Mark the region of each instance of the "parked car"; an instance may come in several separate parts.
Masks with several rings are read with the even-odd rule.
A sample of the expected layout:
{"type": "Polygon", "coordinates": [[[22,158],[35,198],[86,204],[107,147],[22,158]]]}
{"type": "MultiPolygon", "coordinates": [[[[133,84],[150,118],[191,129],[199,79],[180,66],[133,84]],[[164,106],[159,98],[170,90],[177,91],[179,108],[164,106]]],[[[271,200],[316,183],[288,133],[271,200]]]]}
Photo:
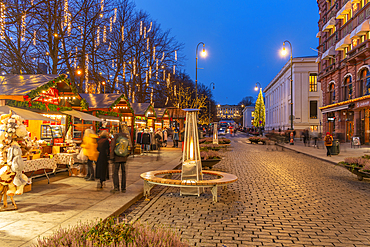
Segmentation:
{"type": "Polygon", "coordinates": [[[221,135],[225,136],[226,134],[226,132],[224,128],[220,128],[218,131],[218,136],[222,136],[221,135]]]}

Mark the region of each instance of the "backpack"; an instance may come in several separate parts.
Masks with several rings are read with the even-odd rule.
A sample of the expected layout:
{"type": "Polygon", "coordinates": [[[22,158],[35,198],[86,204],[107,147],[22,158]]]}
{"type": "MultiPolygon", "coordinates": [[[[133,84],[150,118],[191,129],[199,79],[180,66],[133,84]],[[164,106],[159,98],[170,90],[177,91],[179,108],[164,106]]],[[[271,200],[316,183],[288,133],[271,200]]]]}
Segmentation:
{"type": "Polygon", "coordinates": [[[128,156],[130,152],[129,151],[129,141],[126,137],[122,136],[118,136],[116,140],[116,145],[114,149],[114,151],[115,155],[123,157],[128,156]]]}

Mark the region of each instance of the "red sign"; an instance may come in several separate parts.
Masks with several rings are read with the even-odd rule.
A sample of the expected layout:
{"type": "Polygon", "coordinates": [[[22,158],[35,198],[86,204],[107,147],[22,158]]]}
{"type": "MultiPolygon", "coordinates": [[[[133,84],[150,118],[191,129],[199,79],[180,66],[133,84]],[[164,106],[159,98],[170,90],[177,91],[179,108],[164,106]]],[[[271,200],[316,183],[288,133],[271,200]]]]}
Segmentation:
{"type": "Polygon", "coordinates": [[[41,92],[37,98],[34,100],[44,103],[48,103],[56,105],[59,105],[59,93],[57,89],[53,88],[49,88],[48,90],[41,92]]]}

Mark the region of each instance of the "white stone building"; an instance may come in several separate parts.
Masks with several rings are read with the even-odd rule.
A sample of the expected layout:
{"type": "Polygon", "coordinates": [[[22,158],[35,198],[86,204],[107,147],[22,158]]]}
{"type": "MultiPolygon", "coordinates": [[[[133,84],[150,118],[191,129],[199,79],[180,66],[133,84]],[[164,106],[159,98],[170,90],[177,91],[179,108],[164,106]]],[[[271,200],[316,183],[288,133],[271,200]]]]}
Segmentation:
{"type": "Polygon", "coordinates": [[[243,127],[246,128],[252,128],[253,126],[254,115],[254,111],[255,107],[253,106],[245,106],[243,110],[243,127]]]}
{"type": "MultiPolygon", "coordinates": [[[[316,62],[317,56],[311,56],[307,57],[293,57],[293,126],[295,130],[301,130],[309,128],[314,131],[322,132],[322,115],[319,109],[322,105],[322,95],[321,86],[317,79],[318,66],[316,62]]],[[[265,94],[266,120],[265,130],[279,129],[286,130],[291,127],[290,114],[291,116],[291,95],[290,82],[291,72],[290,59],[281,70],[263,91],[265,94]]]]}

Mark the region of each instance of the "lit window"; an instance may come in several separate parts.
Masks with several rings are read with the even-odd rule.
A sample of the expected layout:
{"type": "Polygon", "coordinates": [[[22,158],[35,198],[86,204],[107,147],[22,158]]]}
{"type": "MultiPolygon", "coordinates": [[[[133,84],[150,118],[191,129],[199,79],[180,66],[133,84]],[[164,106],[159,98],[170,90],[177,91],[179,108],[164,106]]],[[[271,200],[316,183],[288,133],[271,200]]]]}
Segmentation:
{"type": "Polygon", "coordinates": [[[352,93],[353,89],[352,84],[352,78],[353,77],[349,76],[345,78],[344,83],[344,100],[347,100],[352,99],[352,93]]]}
{"type": "Polygon", "coordinates": [[[310,88],[309,89],[310,92],[317,92],[317,74],[310,74],[309,79],[310,88]]]}
{"type": "Polygon", "coordinates": [[[317,106],[317,101],[310,101],[310,119],[317,119],[317,111],[318,113],[317,106]]]}
{"type": "Polygon", "coordinates": [[[335,103],[335,84],[333,83],[332,82],[329,86],[329,104],[331,104],[335,103]]]}

